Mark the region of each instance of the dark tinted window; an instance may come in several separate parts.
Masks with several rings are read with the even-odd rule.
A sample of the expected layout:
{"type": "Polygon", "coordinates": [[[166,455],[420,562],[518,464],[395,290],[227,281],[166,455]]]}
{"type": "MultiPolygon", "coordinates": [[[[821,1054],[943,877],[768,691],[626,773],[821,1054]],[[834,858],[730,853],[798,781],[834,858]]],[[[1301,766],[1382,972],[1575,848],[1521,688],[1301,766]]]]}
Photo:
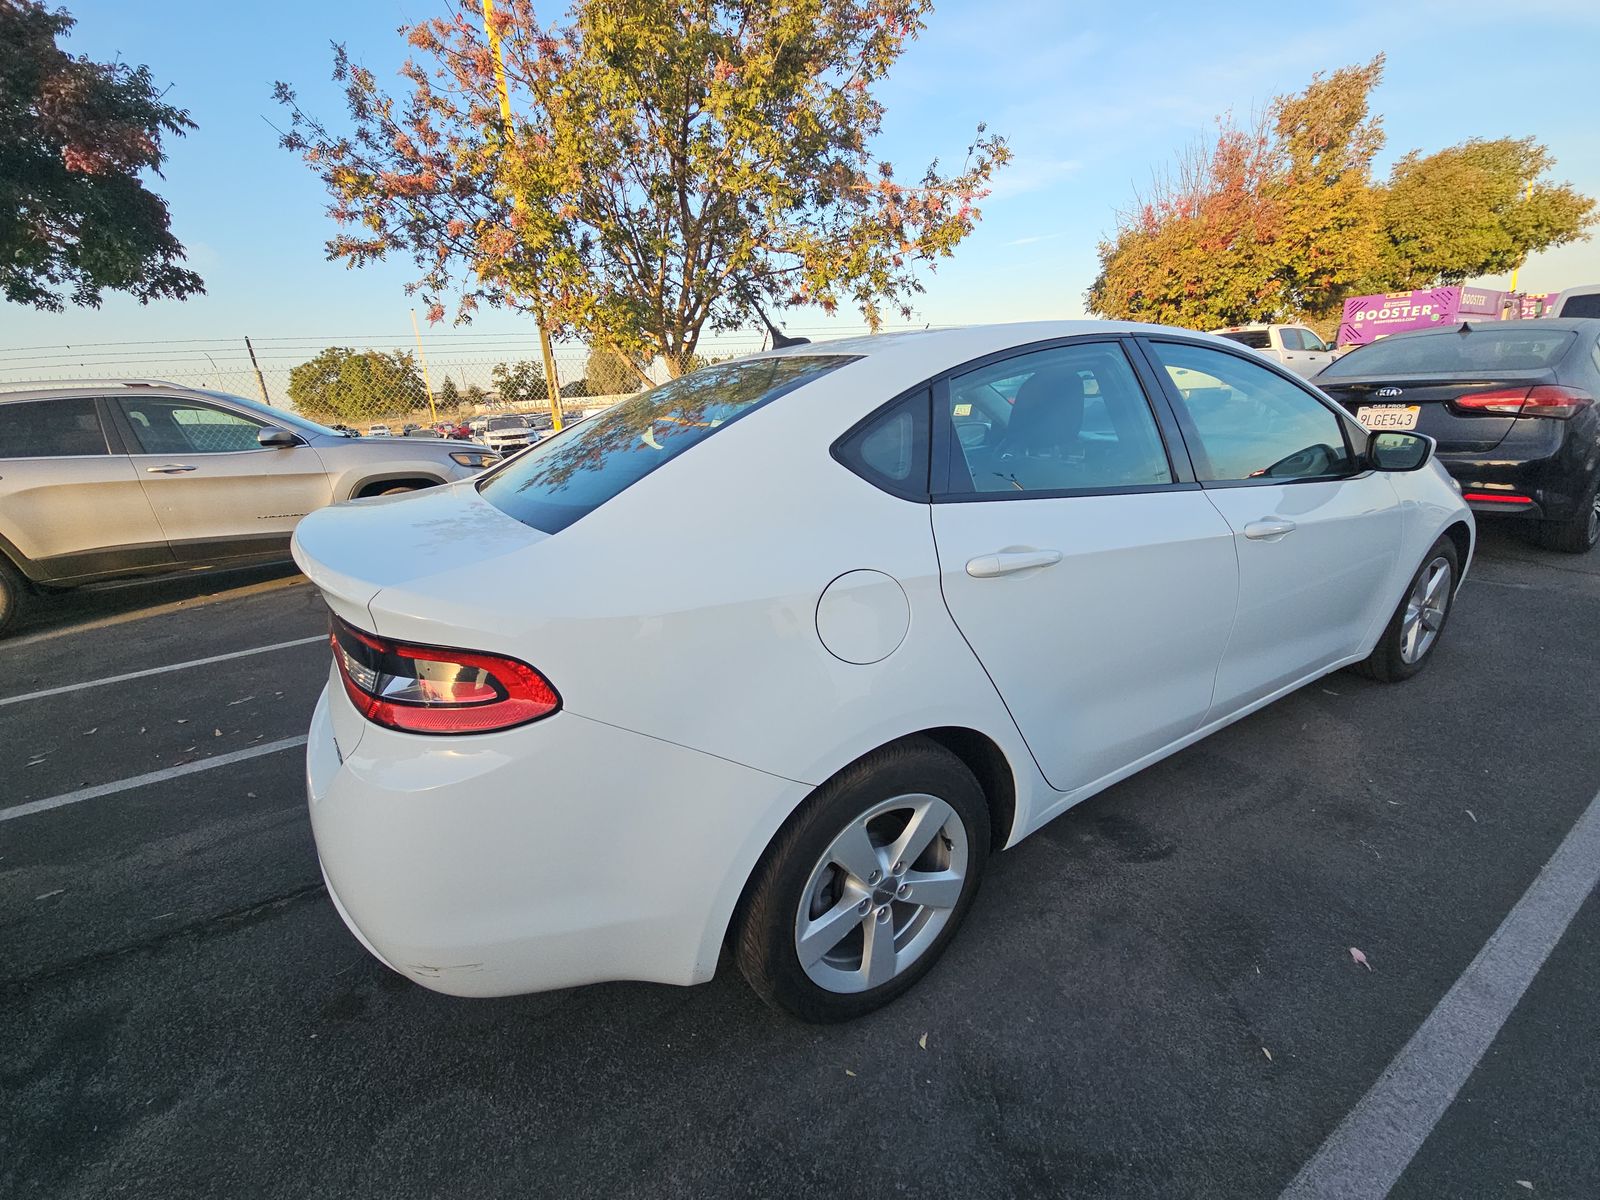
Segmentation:
{"type": "Polygon", "coordinates": [[[930,398],[925,390],[896,404],[842,441],[837,448],[838,458],[854,472],[886,491],[910,498],[926,498],[928,487],[928,418],[930,398]]]}
{"type": "Polygon", "coordinates": [[[1173,481],[1151,408],[1121,347],[1113,342],[1066,345],[1021,355],[956,376],[950,383],[950,417],[960,451],[950,486],[954,492],[1047,492],[1164,485],[1173,481]]]}
{"type": "Polygon", "coordinates": [[[108,448],[93,399],[73,398],[20,402],[0,404],[0,458],[19,458],[106,455],[108,448]]]}
{"type": "Polygon", "coordinates": [[[482,496],[501,510],[532,527],[551,533],[561,530],[731,422],[778,397],[855,360],[848,356],[791,355],[710,365],[627,400],[544,441],[486,476],[478,486],[482,496]]]}
{"type": "Polygon", "coordinates": [[[1241,331],[1224,332],[1220,336],[1253,349],[1266,349],[1270,347],[1270,333],[1265,330],[1239,330],[1241,331]]]}
{"type": "Polygon", "coordinates": [[[1600,292],[1573,296],[1562,301],[1559,315],[1563,317],[1600,318],[1600,292]]]}
{"type": "Polygon", "coordinates": [[[1454,331],[1388,338],[1354,350],[1333,362],[1321,373],[1324,378],[1431,373],[1468,373],[1499,370],[1534,370],[1550,367],[1559,361],[1573,345],[1577,334],[1566,330],[1519,327],[1513,322],[1502,326],[1468,323],[1469,332],[1454,331]]]}
{"type": "Polygon", "coordinates": [[[1170,376],[1178,392],[1187,418],[1185,433],[1198,476],[1205,482],[1234,481],[1260,478],[1281,480],[1339,476],[1350,472],[1351,462],[1339,418],[1312,395],[1270,369],[1231,353],[1188,344],[1154,342],[1150,348],[1170,376]]]}

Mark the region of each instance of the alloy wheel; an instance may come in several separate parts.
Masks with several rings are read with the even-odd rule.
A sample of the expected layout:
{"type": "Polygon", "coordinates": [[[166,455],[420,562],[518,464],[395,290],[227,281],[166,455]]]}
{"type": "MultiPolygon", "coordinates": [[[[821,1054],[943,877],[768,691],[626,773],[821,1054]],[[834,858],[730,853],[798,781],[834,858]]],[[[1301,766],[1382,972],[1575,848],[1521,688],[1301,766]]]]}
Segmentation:
{"type": "Polygon", "coordinates": [[[1401,628],[1401,657],[1406,664],[1415,664],[1425,656],[1434,643],[1443,624],[1451,598],[1452,567],[1448,559],[1441,555],[1431,560],[1422,571],[1407,601],[1401,628]]]}
{"type": "Polygon", "coordinates": [[[794,927],[795,946],[801,965],[812,982],[833,993],[856,993],[879,987],[911,967],[938,938],[959,901],[967,878],[969,847],[965,824],[949,804],[935,796],[917,793],[897,796],[873,806],[842,829],[814,866],[800,900],[794,927]]]}

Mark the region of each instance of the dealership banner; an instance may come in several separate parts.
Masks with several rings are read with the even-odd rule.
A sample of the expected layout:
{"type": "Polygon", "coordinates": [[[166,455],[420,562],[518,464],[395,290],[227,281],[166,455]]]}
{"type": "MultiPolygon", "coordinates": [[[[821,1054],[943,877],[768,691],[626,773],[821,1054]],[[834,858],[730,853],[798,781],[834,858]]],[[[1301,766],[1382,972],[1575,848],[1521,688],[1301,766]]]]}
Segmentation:
{"type": "Polygon", "coordinates": [[[1476,287],[1443,286],[1404,292],[1352,297],[1345,301],[1337,339],[1339,345],[1362,345],[1391,334],[1455,324],[1465,315],[1500,319],[1505,293],[1476,287]]]}

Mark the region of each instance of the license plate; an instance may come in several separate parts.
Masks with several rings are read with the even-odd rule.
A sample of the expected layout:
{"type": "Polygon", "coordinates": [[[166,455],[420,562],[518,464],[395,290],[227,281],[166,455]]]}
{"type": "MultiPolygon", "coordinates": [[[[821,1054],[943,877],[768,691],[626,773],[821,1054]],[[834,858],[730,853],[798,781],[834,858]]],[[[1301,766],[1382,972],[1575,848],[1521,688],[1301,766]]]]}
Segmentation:
{"type": "Polygon", "coordinates": [[[1356,414],[1357,420],[1371,430],[1410,430],[1416,428],[1421,406],[1413,405],[1376,405],[1359,407],[1356,414]]]}

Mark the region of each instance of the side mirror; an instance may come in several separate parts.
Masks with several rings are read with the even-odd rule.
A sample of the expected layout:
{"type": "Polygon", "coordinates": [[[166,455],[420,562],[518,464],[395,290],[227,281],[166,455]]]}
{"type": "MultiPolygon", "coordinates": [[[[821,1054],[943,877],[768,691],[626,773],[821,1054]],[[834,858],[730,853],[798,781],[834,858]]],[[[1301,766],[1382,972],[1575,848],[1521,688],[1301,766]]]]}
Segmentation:
{"type": "Polygon", "coordinates": [[[260,429],[257,435],[258,444],[264,448],[288,448],[301,444],[299,438],[288,430],[278,427],[267,426],[260,429]]]}
{"type": "Polygon", "coordinates": [[[1367,448],[1367,461],[1375,470],[1393,472],[1409,472],[1421,469],[1428,461],[1434,447],[1433,440],[1423,435],[1405,432],[1385,431],[1372,433],[1367,448]]]}

